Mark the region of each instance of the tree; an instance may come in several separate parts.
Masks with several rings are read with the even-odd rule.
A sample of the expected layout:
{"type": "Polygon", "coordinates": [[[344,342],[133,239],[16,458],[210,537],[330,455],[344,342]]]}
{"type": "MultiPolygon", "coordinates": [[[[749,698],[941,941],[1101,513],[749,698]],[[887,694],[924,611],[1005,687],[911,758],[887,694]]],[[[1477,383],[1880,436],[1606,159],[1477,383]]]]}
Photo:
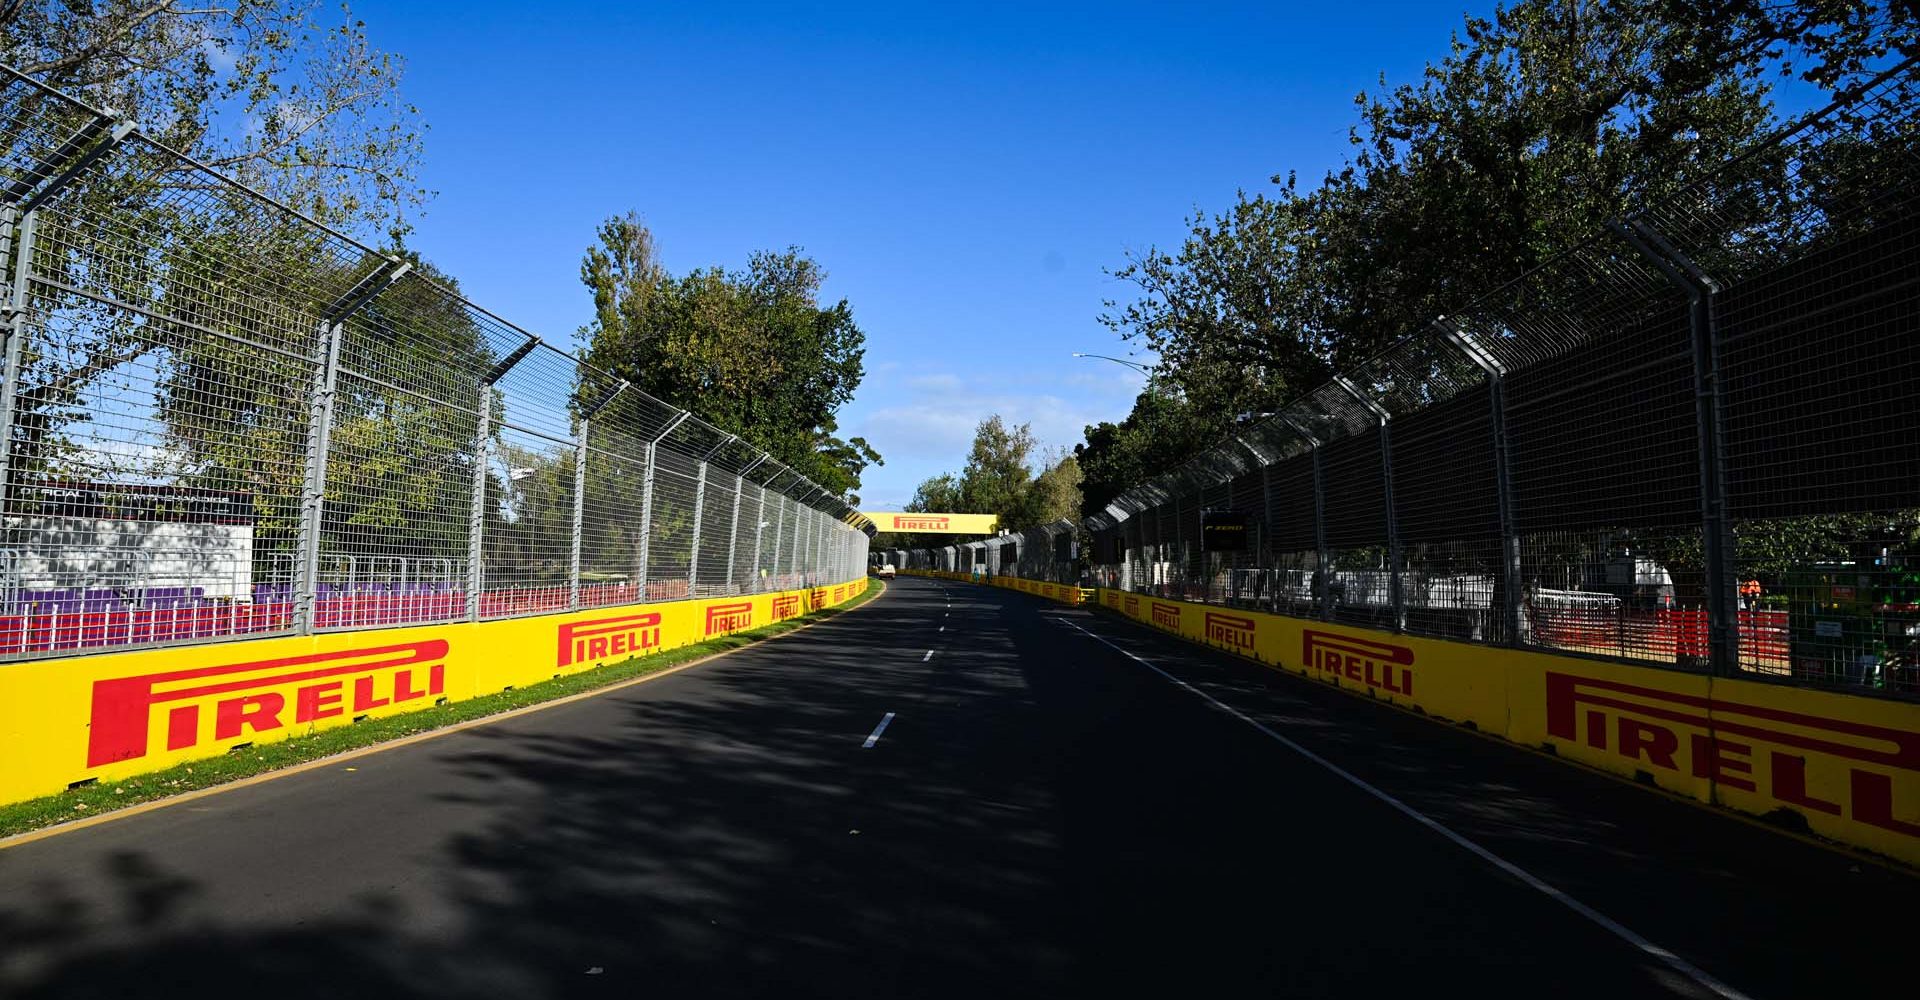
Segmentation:
{"type": "Polygon", "coordinates": [[[1155,376],[1136,399],[1132,412],[1119,423],[1105,422],[1085,428],[1085,442],[1075,447],[1075,457],[1082,476],[1082,512],[1087,515],[1098,513],[1122,493],[1181,463],[1185,459],[1218,442],[1233,427],[1235,411],[1194,403],[1168,388],[1164,380],[1155,376]]]}
{"type": "Polygon", "coordinates": [[[959,478],[959,499],[965,511],[997,514],[1002,530],[1019,530],[1026,527],[1026,500],[1032,477],[1029,461],[1035,442],[1028,424],[1010,428],[997,413],[978,424],[966,464],[959,478]]]}
{"type": "MultiPolygon", "coordinates": [[[[342,4],[337,19],[323,17],[321,0],[231,0],[217,5],[158,0],[29,0],[0,6],[0,50],[6,63],[41,82],[125,115],[151,137],[327,223],[368,226],[396,241],[411,228],[409,213],[429,196],[417,185],[422,133],[418,110],[399,96],[403,62],[373,45],[362,23],[342,4]]],[[[187,185],[191,168],[174,164],[163,181],[187,185]]]]}
{"type": "MultiPolygon", "coordinates": [[[[979,422],[964,470],[957,474],[947,473],[924,480],[905,509],[911,512],[993,513],[1001,530],[1016,532],[1063,520],[1077,521],[1081,503],[1080,490],[1082,477],[1077,457],[1064,451],[1043,456],[1042,471],[1036,477],[1031,464],[1036,443],[1029,425],[1009,426],[997,413],[979,422]]],[[[874,549],[940,547],[954,543],[953,536],[915,533],[888,533],[875,538],[874,549]]]]}
{"type": "Polygon", "coordinates": [[[579,333],[584,361],[628,380],[653,397],[682,408],[764,450],[849,502],[856,502],[861,472],[882,460],[863,438],[840,439],[835,415],[862,381],[865,337],[845,300],[823,307],[817,298],[825,272],[797,248],[752,253],[743,272],[704,267],[676,279],[660,265],[653,235],[632,213],[604,222],[582,263],[581,278],[594,296],[595,319],[579,333]]]}
{"type": "MultiPolygon", "coordinates": [[[[943,473],[922,481],[904,508],[906,512],[929,513],[968,512],[962,501],[958,477],[951,473],[943,473]]],[[[955,542],[954,536],[938,534],[905,532],[881,532],[874,537],[871,548],[876,551],[894,549],[940,548],[955,542]]]]}
{"type": "MultiPolygon", "coordinates": [[[[304,219],[217,180],[202,163],[327,224],[372,231],[397,246],[426,195],[416,183],[421,131],[417,110],[399,99],[400,62],[377,49],[343,6],[339,21],[321,17],[319,2],[245,0],[211,7],[156,0],[31,0],[0,5],[0,58],[26,75],[137,124],[141,134],[98,161],[38,213],[41,238],[33,270],[45,282],[25,305],[34,317],[22,340],[9,481],[41,477],[164,484],[245,493],[254,507],[256,562],[286,559],[295,525],[308,414],[296,390],[310,381],[319,305],[342,293],[369,265],[360,253],[304,219]]],[[[88,113],[58,97],[13,84],[0,149],[22,164],[47,159],[88,113]]],[[[381,433],[346,400],[335,446],[370,449],[388,456],[446,435],[417,404],[381,411],[406,432],[381,433]]],[[[364,501],[363,523],[392,526],[397,498],[332,487],[346,509],[364,501]]],[[[415,517],[423,544],[443,519],[415,517]]],[[[395,467],[357,470],[381,479],[395,467]]]]}
{"type": "Polygon", "coordinates": [[[1082,504],[1081,487],[1083,475],[1076,457],[1072,453],[1060,452],[1049,456],[1041,473],[1035,477],[1029,495],[1024,518],[1031,527],[1064,521],[1078,522],[1082,504]]]}
{"type": "MultiPolygon", "coordinates": [[[[1791,180],[1780,155],[1749,156],[1731,171],[1727,163],[1773,127],[1768,75],[1791,71],[1829,90],[1857,84],[1894,54],[1914,52],[1915,4],[1814,1],[1785,5],[1763,0],[1522,0],[1485,18],[1468,18],[1448,53],[1415,82],[1358,96],[1350,161],[1307,190],[1291,174],[1276,176],[1271,191],[1240,196],[1228,212],[1189,219],[1189,234],[1177,250],[1148,249],[1113,272],[1138,292],[1131,301],[1109,302],[1103,320],[1124,339],[1140,341],[1160,354],[1156,392],[1141,395],[1130,423],[1163,432],[1170,401],[1193,409],[1196,424],[1224,431],[1241,414],[1270,411],[1439,316],[1449,315],[1618,218],[1687,186],[1710,181],[1698,196],[1720,204],[1753,206],[1723,213],[1729,221],[1777,217],[1791,180]]],[[[1082,451],[1091,502],[1110,491],[1108,472],[1152,476],[1188,453],[1136,443],[1117,426],[1082,451]]]]}
{"type": "Polygon", "coordinates": [[[913,497],[906,506],[908,512],[963,512],[959,482],[952,473],[944,473],[924,480],[917,488],[913,497]]]}

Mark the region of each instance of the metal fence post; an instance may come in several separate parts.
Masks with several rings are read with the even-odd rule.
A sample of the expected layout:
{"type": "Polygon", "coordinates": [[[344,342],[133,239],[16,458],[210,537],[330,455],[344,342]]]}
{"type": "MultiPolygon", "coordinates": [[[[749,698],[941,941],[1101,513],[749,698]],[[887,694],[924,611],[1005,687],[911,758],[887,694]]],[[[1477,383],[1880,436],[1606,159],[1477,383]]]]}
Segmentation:
{"type": "Polygon", "coordinates": [[[809,500],[802,503],[799,512],[802,517],[800,529],[796,538],[797,548],[796,560],[798,564],[803,587],[812,587],[814,579],[813,550],[814,538],[813,509],[807,505],[818,490],[808,493],[809,500]]]}
{"type": "Polygon", "coordinates": [[[644,453],[644,467],[642,483],[641,524],[641,542],[637,560],[636,575],[638,591],[641,602],[647,600],[647,590],[650,567],[650,542],[653,526],[652,512],[657,452],[657,445],[684,421],[691,417],[690,411],[681,411],[647,442],[644,453]]]}
{"type": "MultiPolygon", "coordinates": [[[[1184,540],[1185,513],[1181,501],[1181,493],[1177,486],[1173,492],[1172,502],[1174,530],[1174,546],[1179,552],[1179,580],[1180,596],[1184,596],[1186,587],[1190,560],[1187,546],[1184,540]]],[[[1169,596],[1162,592],[1161,596],[1169,596]]]]}
{"type": "Polygon", "coordinates": [[[295,585],[294,629],[303,634],[311,633],[316,626],[321,538],[324,526],[325,498],[333,417],[338,380],[339,356],[346,318],[368,304],[412,267],[387,257],[322,311],[317,331],[320,340],[311,392],[301,515],[295,585]]]}
{"type": "Polygon", "coordinates": [[[491,426],[495,384],[540,344],[538,337],[530,336],[484,374],[478,384],[477,423],[468,542],[466,616],[469,621],[478,621],[481,616],[481,597],[484,584],[484,541],[487,479],[491,457],[491,426]]]}
{"type": "Polygon", "coordinates": [[[1261,554],[1267,532],[1267,521],[1270,516],[1271,506],[1271,480],[1270,471],[1272,463],[1267,456],[1242,437],[1236,436],[1235,440],[1250,454],[1258,465],[1261,473],[1262,493],[1262,508],[1260,521],[1251,552],[1250,561],[1255,572],[1255,592],[1258,590],[1258,573],[1262,559],[1261,554]]]}
{"type": "Polygon", "coordinates": [[[302,512],[298,530],[298,553],[295,575],[294,627],[301,634],[311,633],[315,629],[319,565],[320,536],[323,527],[327,456],[329,446],[341,329],[340,325],[323,322],[318,330],[321,340],[311,391],[302,499],[302,512]]]}
{"type": "Polygon", "coordinates": [[[738,532],[742,490],[745,484],[744,475],[737,475],[733,494],[733,498],[725,581],[725,586],[730,593],[733,588],[737,555],[738,532]]]}
{"type": "Polygon", "coordinates": [[[1608,225],[1688,297],[1695,392],[1703,552],[1709,628],[1710,670],[1723,676],[1739,673],[1738,585],[1733,562],[1734,547],[1726,507],[1726,461],[1718,344],[1717,305],[1721,285],[1686,255],[1642,221],[1636,220],[1628,228],[1612,222],[1608,225]]]}
{"type": "Polygon", "coordinates": [[[696,488],[688,573],[689,595],[693,595],[698,586],[697,575],[701,548],[703,544],[702,532],[704,515],[704,500],[706,491],[708,466],[712,458],[725,448],[738,440],[737,436],[729,434],[726,440],[710,449],[699,461],[696,488]]]}
{"type": "Polygon", "coordinates": [[[584,497],[586,485],[586,469],[591,417],[583,416],[580,421],[575,447],[575,461],[569,573],[569,610],[579,610],[581,606],[582,551],[584,510],[584,497]]]}
{"type": "Polygon", "coordinates": [[[491,416],[493,393],[491,382],[478,383],[477,426],[468,538],[468,559],[465,610],[467,621],[479,621],[481,594],[484,583],[484,533],[486,489],[490,460],[491,416]]]}
{"type": "Polygon", "coordinates": [[[1384,514],[1389,566],[1390,603],[1394,632],[1402,632],[1405,627],[1405,608],[1402,573],[1402,556],[1398,532],[1394,498],[1390,414],[1386,408],[1366,396],[1348,379],[1335,374],[1331,379],[1335,384],[1372,413],[1377,419],[1382,463],[1384,514]]]}
{"type": "Polygon", "coordinates": [[[750,564],[753,592],[758,592],[763,589],[761,585],[760,562],[763,534],[766,523],[764,516],[766,503],[767,489],[759,485],[757,510],[755,517],[754,544],[750,564]]]}
{"type": "Polygon", "coordinates": [[[801,571],[801,539],[803,524],[804,507],[790,497],[788,498],[793,504],[794,522],[789,545],[787,576],[792,577],[799,575],[801,571]]]}
{"type": "Polygon", "coordinates": [[[803,564],[803,577],[808,587],[814,586],[818,579],[817,565],[818,559],[818,525],[816,512],[809,506],[804,508],[806,519],[806,528],[804,536],[803,564]]]}
{"type": "Polygon", "coordinates": [[[0,336],[4,336],[4,360],[0,365],[0,423],[0,515],[10,510],[13,481],[13,431],[17,417],[17,398],[26,333],[26,313],[30,291],[29,285],[37,231],[37,213],[27,213],[23,218],[10,206],[5,209],[4,223],[11,237],[18,219],[17,240],[13,240],[12,271],[4,317],[0,321],[0,336]]]}
{"type": "Polygon", "coordinates": [[[1524,583],[1515,510],[1512,495],[1511,467],[1504,404],[1504,364],[1482,346],[1466,328],[1451,320],[1441,319],[1432,324],[1436,332],[1486,374],[1489,392],[1497,519],[1502,551],[1498,577],[1501,596],[1501,635],[1492,639],[1512,646],[1524,644],[1525,636],[1521,599],[1524,583]]]}
{"type": "MultiPolygon", "coordinates": [[[[762,454],[736,474],[732,515],[732,524],[730,529],[726,579],[726,586],[731,591],[734,585],[737,557],[739,519],[742,496],[746,482],[745,476],[767,460],[769,456],[762,454]]],[[[755,572],[757,572],[758,544],[758,531],[756,527],[756,541],[754,553],[755,563],[755,572]]]]}
{"type": "Polygon", "coordinates": [[[651,538],[653,525],[652,506],[656,461],[657,438],[646,443],[643,458],[644,463],[641,489],[640,540],[635,576],[638,595],[642,603],[648,599],[647,590],[649,581],[651,538]]]}
{"type": "Polygon", "coordinates": [[[770,561],[772,586],[778,589],[784,589],[780,583],[781,575],[779,562],[784,534],[785,521],[784,494],[776,494],[776,518],[774,523],[776,530],[770,561]]]}
{"type": "Polygon", "coordinates": [[[599,400],[581,410],[576,442],[569,584],[569,607],[576,611],[581,607],[582,548],[584,529],[584,499],[587,481],[586,472],[588,462],[590,430],[593,419],[631,385],[627,380],[622,381],[599,400]]]}
{"type": "Polygon", "coordinates": [[[703,460],[698,463],[693,515],[691,527],[689,561],[687,576],[689,596],[694,596],[697,586],[697,576],[702,544],[702,534],[708,462],[703,460]]]}
{"type": "Polygon", "coordinates": [[[813,526],[809,541],[811,546],[810,569],[813,575],[813,585],[818,586],[824,575],[823,571],[825,536],[825,517],[817,510],[813,510],[811,514],[813,526]]]}
{"type": "Polygon", "coordinates": [[[1325,495],[1322,451],[1319,439],[1290,417],[1282,414],[1280,420],[1308,443],[1311,455],[1313,480],[1315,537],[1317,572],[1321,582],[1319,598],[1321,620],[1331,620],[1333,616],[1333,577],[1325,531],[1325,495]]]}
{"type": "Polygon", "coordinates": [[[1261,561],[1267,564],[1264,568],[1269,571],[1268,587],[1268,607],[1270,612],[1277,608],[1278,592],[1278,584],[1277,573],[1274,573],[1272,545],[1273,502],[1272,491],[1272,463],[1263,464],[1261,472],[1263,513],[1261,540],[1264,550],[1261,554],[1261,561]]]}

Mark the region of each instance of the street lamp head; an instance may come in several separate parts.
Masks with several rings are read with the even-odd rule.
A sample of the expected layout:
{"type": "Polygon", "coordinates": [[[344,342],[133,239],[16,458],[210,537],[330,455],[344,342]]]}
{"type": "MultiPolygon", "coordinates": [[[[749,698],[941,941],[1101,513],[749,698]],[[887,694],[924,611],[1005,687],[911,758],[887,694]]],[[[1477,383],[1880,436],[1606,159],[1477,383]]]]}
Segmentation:
{"type": "Polygon", "coordinates": [[[1103,355],[1081,352],[1072,352],[1072,356],[1076,358],[1090,358],[1108,361],[1136,369],[1144,374],[1152,375],[1151,367],[1139,362],[1103,355]]]}

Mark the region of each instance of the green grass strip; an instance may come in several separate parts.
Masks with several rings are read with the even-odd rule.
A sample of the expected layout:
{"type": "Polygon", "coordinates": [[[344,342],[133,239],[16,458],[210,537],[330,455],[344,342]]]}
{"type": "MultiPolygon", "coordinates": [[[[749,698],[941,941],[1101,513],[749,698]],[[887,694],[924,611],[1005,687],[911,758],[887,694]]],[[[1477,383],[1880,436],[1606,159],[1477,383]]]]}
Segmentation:
{"type": "Polygon", "coordinates": [[[877,579],[868,590],[843,604],[765,626],[568,675],[524,687],[245,748],[118,781],[96,783],[39,798],[0,807],[0,838],[213,786],[593,690],[756,643],[841,615],[876,597],[886,589],[877,579]]]}

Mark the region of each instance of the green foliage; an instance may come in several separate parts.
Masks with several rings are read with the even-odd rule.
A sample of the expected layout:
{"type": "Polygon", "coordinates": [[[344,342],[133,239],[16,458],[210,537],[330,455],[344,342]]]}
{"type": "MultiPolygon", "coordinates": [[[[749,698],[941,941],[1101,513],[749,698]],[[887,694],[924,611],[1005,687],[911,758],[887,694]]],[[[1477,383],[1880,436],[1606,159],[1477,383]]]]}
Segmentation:
{"type": "Polygon", "coordinates": [[[1028,424],[1010,428],[997,413],[979,423],[965,467],[958,480],[961,511],[997,514],[1001,529],[1018,530],[1027,527],[1027,496],[1033,477],[1029,464],[1035,442],[1028,424]]]}
{"type": "MultiPolygon", "coordinates": [[[[37,323],[22,345],[12,474],[162,484],[245,493],[254,503],[256,560],[285,560],[297,521],[308,412],[301,393],[311,381],[317,308],[356,276],[338,241],[296,216],[245,195],[145,143],[133,140],[98,162],[40,220],[37,274],[136,307],[126,312],[76,294],[46,291],[31,302],[37,323]]],[[[129,118],[144,134],[328,224],[373,232],[397,245],[426,196],[415,177],[424,128],[416,109],[399,99],[400,62],[372,46],[360,21],[317,2],[249,0],[215,6],[118,0],[32,0],[5,6],[0,35],[7,62],[27,75],[129,118]]],[[[347,383],[340,393],[328,521],[385,530],[438,553],[446,517],[422,504],[418,462],[445,464],[472,450],[472,433],[407,396],[347,383]]],[[[40,122],[60,135],[0,129],[0,149],[22,158],[45,156],[78,114],[53,98],[30,96],[11,109],[7,123],[40,122]]],[[[426,355],[403,338],[392,350],[426,355]]]]}
{"type": "Polygon", "coordinates": [[[1022,519],[1027,527],[1063,521],[1078,521],[1082,502],[1081,489],[1084,477],[1077,458],[1071,454],[1058,454],[1049,457],[1043,464],[1044,468],[1034,479],[1028,493],[1022,519]]]}
{"type": "MultiPolygon", "coordinates": [[[[144,133],[327,223],[368,226],[396,240],[411,228],[409,213],[428,199],[417,178],[423,132],[418,109],[398,96],[404,62],[376,48],[348,7],[311,0],[232,0],[219,4],[154,3],[149,0],[30,0],[7,6],[0,33],[6,61],[29,76],[130,117],[144,133]]],[[[168,170],[161,183],[191,185],[195,178],[168,170]]]]}
{"type": "Polygon", "coordinates": [[[604,222],[582,265],[581,278],[594,295],[596,319],[580,333],[585,361],[627,379],[650,395],[685,409],[760,448],[852,503],[865,467],[882,460],[863,438],[839,439],[835,413],[849,400],[863,377],[864,336],[846,300],[822,306],[817,296],[824,276],[819,264],[796,249],[752,253],[745,271],[704,268],[676,278],[661,267],[652,235],[634,214],[604,222]]]}
{"type": "Polygon", "coordinates": [[[1154,378],[1126,422],[1091,427],[1081,453],[1090,510],[1217,440],[1240,415],[1273,410],[1436,317],[1450,314],[1636,208],[1713,177],[1697,195],[1735,227],[1777,216],[1788,178],[1779,155],[1749,157],[1729,171],[1728,162],[1774,126],[1768,76],[1791,71],[1827,89],[1857,83],[1895,54],[1914,51],[1915,5],[1819,0],[1787,5],[1758,0],[1522,0],[1485,18],[1471,16],[1419,81],[1357,96],[1350,161],[1309,190],[1288,173],[1267,192],[1241,195],[1225,213],[1194,216],[1181,247],[1133,254],[1113,275],[1135,287],[1133,300],[1109,302],[1103,320],[1115,333],[1160,355],[1154,378]]]}
{"type": "Polygon", "coordinates": [[[1089,515],[1099,512],[1119,494],[1154,477],[1220,440],[1234,426],[1234,411],[1196,404],[1166,391],[1164,384],[1156,377],[1138,397],[1133,410],[1121,423],[1105,422],[1085,428],[1086,441],[1074,450],[1082,474],[1083,512],[1089,515]]]}
{"type": "MultiPolygon", "coordinates": [[[[1017,532],[1058,520],[1078,520],[1082,474],[1076,457],[1065,453],[1043,456],[1038,476],[1031,471],[1036,443],[1028,424],[1009,427],[997,413],[979,423],[966,465],[959,474],[944,474],[924,480],[905,509],[914,512],[990,513],[996,515],[1000,529],[1017,532]]],[[[874,539],[874,549],[938,547],[954,543],[954,536],[910,533],[885,533],[874,539]]]]}

